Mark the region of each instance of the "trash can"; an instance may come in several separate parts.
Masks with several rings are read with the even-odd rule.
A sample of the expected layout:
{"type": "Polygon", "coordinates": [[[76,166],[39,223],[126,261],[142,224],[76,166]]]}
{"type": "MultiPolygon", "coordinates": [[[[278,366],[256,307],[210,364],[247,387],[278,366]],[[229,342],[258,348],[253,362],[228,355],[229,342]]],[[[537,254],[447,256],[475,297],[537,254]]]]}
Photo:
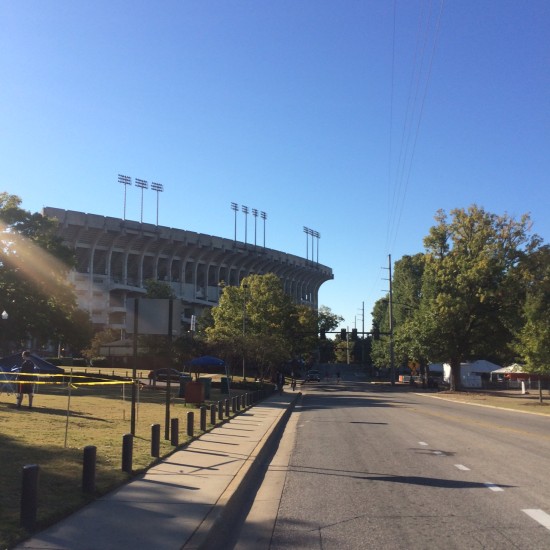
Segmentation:
{"type": "Polygon", "coordinates": [[[220,390],[222,394],[229,394],[229,378],[225,377],[221,377],[221,390],[220,390]]]}
{"type": "Polygon", "coordinates": [[[182,374],[180,377],[180,384],[178,396],[180,398],[184,398],[185,396],[185,390],[186,384],[192,380],[192,376],[188,374],[182,374]]]}
{"type": "Polygon", "coordinates": [[[204,388],[204,398],[206,399],[210,399],[211,393],[211,387],[212,379],[208,377],[206,377],[201,380],[203,384],[204,388]]]}

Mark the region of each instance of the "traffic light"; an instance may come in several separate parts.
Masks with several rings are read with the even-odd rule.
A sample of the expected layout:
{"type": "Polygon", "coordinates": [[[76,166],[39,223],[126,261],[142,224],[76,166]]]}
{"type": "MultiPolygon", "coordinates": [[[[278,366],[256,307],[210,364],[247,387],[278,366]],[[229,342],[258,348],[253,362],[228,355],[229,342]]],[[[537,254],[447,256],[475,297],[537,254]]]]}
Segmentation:
{"type": "Polygon", "coordinates": [[[346,341],[347,339],[347,333],[345,328],[342,328],[341,331],[341,339],[342,341],[346,341]]]}
{"type": "Polygon", "coordinates": [[[326,336],[325,329],[320,329],[320,339],[322,340],[326,340],[326,336]]]}
{"type": "Polygon", "coordinates": [[[373,327],[372,332],[372,334],[373,340],[378,341],[380,338],[380,331],[378,327],[373,327]]]}
{"type": "Polygon", "coordinates": [[[351,338],[353,341],[357,341],[358,339],[358,332],[356,328],[354,328],[353,330],[352,328],[352,333],[351,338]]]}

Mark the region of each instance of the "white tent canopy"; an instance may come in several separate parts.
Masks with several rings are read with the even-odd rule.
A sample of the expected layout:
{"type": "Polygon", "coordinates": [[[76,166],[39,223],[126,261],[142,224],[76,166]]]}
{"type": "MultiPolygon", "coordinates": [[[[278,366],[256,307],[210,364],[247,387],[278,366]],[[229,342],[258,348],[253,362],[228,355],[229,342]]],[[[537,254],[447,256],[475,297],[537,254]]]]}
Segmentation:
{"type": "MultiPolygon", "coordinates": [[[[489,374],[501,368],[500,366],[486,360],[476,360],[478,361],[461,363],[460,368],[460,376],[461,382],[464,387],[481,387],[481,374],[489,374]]],[[[451,372],[451,366],[446,362],[443,366],[444,373],[443,377],[446,382],[450,382],[451,372]]]]}
{"type": "Polygon", "coordinates": [[[518,364],[512,364],[512,365],[505,367],[492,371],[492,374],[501,374],[518,373],[522,373],[526,372],[524,371],[522,366],[518,364]]]}

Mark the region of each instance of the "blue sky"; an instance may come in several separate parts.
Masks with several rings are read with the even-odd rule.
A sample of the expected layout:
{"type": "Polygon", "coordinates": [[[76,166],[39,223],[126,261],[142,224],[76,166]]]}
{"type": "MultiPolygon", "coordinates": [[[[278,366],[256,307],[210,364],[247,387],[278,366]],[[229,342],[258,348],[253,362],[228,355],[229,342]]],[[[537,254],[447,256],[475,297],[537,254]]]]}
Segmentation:
{"type": "MultiPolygon", "coordinates": [[[[550,234],[550,41],[550,3],[546,0],[431,0],[249,0],[139,1],[0,0],[0,189],[21,196],[23,208],[34,212],[50,206],[122,218],[125,187],[118,183],[118,173],[164,184],[159,199],[159,224],[230,238],[234,236],[233,202],[266,212],[266,246],[306,257],[306,226],[319,232],[319,262],[332,267],[335,278],[320,289],[320,302],[346,318],[343,326],[362,328],[362,306],[368,330],[373,303],[388,289],[387,259],[420,252],[436,211],[478,204],[493,213],[531,214],[535,231],[547,241],[550,234]]],[[[127,190],[126,218],[141,220],[141,191],[133,186],[127,190]]],[[[156,193],[144,191],[143,221],[156,223],[156,193]]],[[[244,241],[245,215],[238,212],[237,239],[244,241]]],[[[254,217],[247,216],[247,241],[254,242],[254,217]]],[[[263,225],[258,217],[257,240],[263,242],[263,225]]]]}

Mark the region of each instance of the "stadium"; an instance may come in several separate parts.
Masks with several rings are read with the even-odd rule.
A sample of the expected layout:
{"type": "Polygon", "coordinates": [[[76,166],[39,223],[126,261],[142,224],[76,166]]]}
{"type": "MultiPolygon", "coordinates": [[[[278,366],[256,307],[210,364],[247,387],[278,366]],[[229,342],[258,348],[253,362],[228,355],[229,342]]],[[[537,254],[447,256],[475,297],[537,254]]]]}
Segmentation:
{"type": "Polygon", "coordinates": [[[297,303],[318,309],[318,291],[323,283],[334,278],[332,269],[315,261],[253,244],[189,231],[123,219],[49,207],[45,207],[42,215],[59,220],[58,234],[66,245],[75,251],[77,262],[70,274],[70,280],[74,286],[80,308],[88,312],[95,328],[123,330],[126,326],[126,300],[145,296],[145,280],[162,281],[170,286],[177,299],[181,301],[182,329],[190,328],[192,316],[198,317],[206,309],[217,305],[222,285],[237,286],[248,275],[273,273],[279,277],[287,294],[297,303]]]}

